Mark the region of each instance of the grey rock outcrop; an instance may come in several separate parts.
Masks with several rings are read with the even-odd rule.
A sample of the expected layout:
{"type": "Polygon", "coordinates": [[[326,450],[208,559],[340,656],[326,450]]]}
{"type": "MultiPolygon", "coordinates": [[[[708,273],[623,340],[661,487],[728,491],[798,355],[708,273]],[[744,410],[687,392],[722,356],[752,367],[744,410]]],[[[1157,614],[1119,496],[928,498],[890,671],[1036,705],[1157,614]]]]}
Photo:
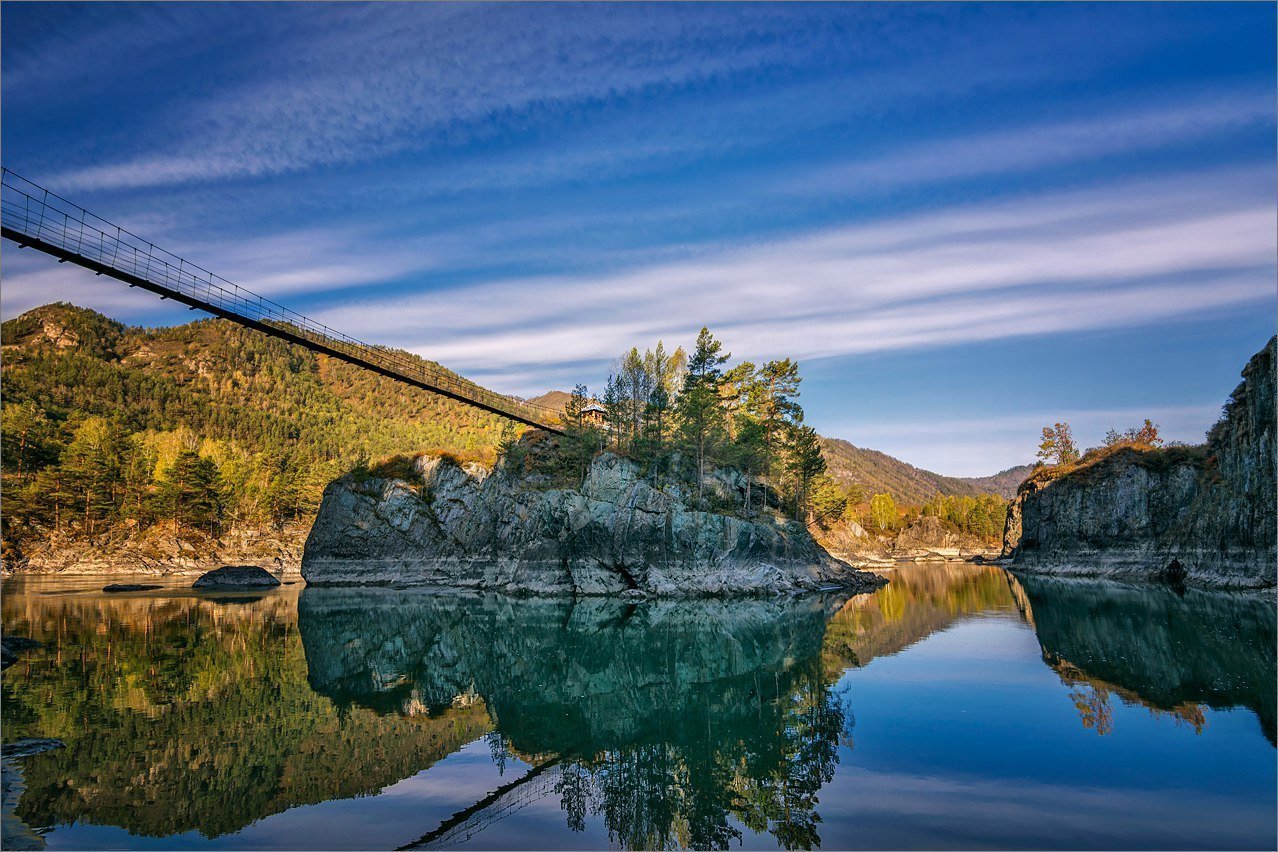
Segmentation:
{"type": "Polygon", "coordinates": [[[5,668],[17,662],[21,653],[41,647],[42,643],[26,637],[8,635],[0,639],[0,669],[5,668]]]}
{"type": "Polygon", "coordinates": [[[1150,450],[1123,448],[1059,476],[1035,474],[1022,485],[1009,511],[1003,553],[1013,556],[1018,569],[1048,573],[1151,577],[1159,575],[1173,559],[1179,562],[1189,583],[1234,587],[1272,586],[1275,582],[1276,495],[1274,440],[1275,339],[1250,360],[1220,422],[1210,432],[1205,447],[1150,450]]]}
{"type": "Polygon", "coordinates": [[[304,550],[302,576],[314,585],[384,584],[457,586],[536,594],[649,594],[659,596],[800,593],[830,586],[868,590],[884,583],[880,578],[851,569],[818,546],[801,524],[765,518],[750,520],[691,509],[676,489],[663,490],[641,476],[635,463],[610,453],[595,458],[579,489],[537,489],[519,477],[474,464],[460,465],[442,457],[424,456],[415,460],[416,481],[348,476],[329,485],[304,550]]]}
{"type": "Polygon", "coordinates": [[[259,566],[225,566],[206,573],[194,582],[191,588],[209,590],[223,589],[232,590],[263,589],[277,587],[281,581],[259,566]]]}

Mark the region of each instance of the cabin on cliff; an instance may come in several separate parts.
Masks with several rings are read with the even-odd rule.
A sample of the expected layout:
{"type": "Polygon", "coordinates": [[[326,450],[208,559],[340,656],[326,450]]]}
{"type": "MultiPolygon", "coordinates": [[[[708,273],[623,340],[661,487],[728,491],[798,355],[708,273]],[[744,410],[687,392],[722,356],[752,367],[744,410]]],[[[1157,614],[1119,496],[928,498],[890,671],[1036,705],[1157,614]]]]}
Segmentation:
{"type": "Polygon", "coordinates": [[[581,422],[583,426],[588,426],[598,428],[602,428],[605,423],[606,410],[597,403],[590,403],[581,410],[581,422]]]}

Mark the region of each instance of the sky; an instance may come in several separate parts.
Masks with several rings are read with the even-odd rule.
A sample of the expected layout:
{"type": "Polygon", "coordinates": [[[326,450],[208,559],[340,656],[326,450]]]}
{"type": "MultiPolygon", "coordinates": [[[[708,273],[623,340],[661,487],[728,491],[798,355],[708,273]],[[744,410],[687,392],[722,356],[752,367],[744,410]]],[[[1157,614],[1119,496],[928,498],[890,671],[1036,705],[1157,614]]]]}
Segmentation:
{"type": "MultiPolygon", "coordinates": [[[[1020,4],[72,4],[5,2],[0,8],[0,142],[5,166],[174,253],[364,341],[406,348],[500,391],[526,396],[583,383],[601,391],[613,359],[632,346],[689,344],[706,324],[737,360],[798,359],[808,425],[947,475],[982,475],[1033,460],[1042,425],[1067,420],[1083,447],[1151,416],[1169,439],[1200,442],[1251,356],[1274,334],[1278,314],[1275,5],[1262,3],[1020,4]]],[[[6,243],[0,256],[0,311],[6,319],[47,301],[71,301],[149,327],[191,321],[187,309],[6,243]]]]}

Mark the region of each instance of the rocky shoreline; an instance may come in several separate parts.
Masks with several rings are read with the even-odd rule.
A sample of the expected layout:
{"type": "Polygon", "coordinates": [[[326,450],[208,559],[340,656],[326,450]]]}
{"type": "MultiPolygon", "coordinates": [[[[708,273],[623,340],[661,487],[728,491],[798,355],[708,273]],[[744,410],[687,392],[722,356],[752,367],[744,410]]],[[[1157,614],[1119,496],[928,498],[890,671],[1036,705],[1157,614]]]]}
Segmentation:
{"type": "Polygon", "coordinates": [[[103,537],[96,540],[58,536],[51,537],[11,564],[6,560],[2,575],[31,574],[197,576],[227,564],[254,564],[276,573],[295,575],[300,573],[302,551],[310,523],[296,523],[283,528],[235,528],[216,539],[197,534],[174,535],[171,531],[153,529],[142,535],[121,537],[103,537]]]}

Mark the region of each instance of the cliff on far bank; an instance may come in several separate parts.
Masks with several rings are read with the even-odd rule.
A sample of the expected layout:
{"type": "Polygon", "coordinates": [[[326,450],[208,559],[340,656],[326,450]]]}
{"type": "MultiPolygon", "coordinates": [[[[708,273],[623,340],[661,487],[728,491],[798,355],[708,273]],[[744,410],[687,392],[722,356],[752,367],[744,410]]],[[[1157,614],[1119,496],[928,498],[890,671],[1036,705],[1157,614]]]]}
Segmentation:
{"type": "Polygon", "coordinates": [[[1040,468],[1022,485],[1009,509],[1003,555],[1012,557],[1016,569],[1045,573],[1150,577],[1165,576],[1173,560],[1183,568],[1183,579],[1196,584],[1235,587],[1259,587],[1275,585],[1275,338],[1270,341],[1245,367],[1242,379],[1203,446],[1157,448],[1122,446],[1090,452],[1076,466],[1040,468]]]}
{"type": "MultiPolygon", "coordinates": [[[[802,524],[763,513],[747,518],[693,509],[679,485],[659,486],[641,475],[637,464],[609,452],[594,458],[579,488],[539,488],[525,477],[474,463],[462,465],[445,457],[425,454],[395,476],[348,475],[329,485],[304,550],[302,572],[309,585],[442,585],[536,594],[621,594],[666,596],[804,593],[833,585],[864,592],[884,584],[880,577],[854,570],[819,547],[802,524]]],[[[722,500],[730,500],[737,483],[728,471],[710,477],[722,500]]]]}

